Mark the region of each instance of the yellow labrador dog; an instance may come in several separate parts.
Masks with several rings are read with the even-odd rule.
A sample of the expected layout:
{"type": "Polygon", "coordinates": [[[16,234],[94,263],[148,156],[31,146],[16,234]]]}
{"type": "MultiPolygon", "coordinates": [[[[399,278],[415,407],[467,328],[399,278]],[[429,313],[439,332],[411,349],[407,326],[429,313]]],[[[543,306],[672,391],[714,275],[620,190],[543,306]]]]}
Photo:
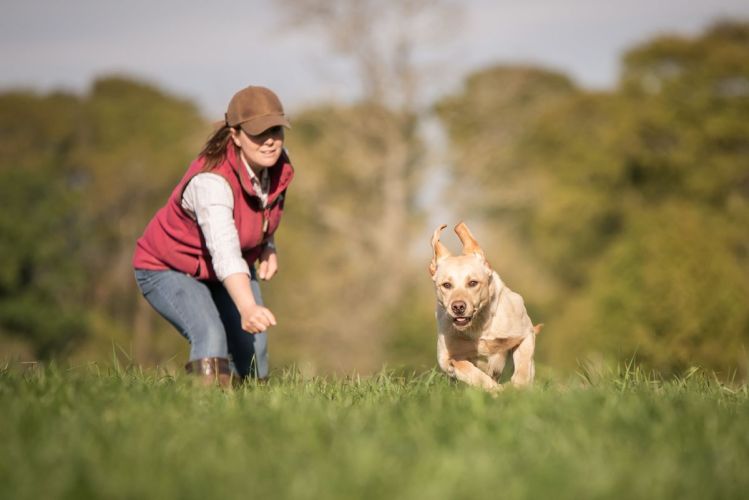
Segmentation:
{"type": "Polygon", "coordinates": [[[535,338],[543,325],[533,325],[526,311],[522,297],[508,288],[486,260],[484,253],[465,224],[461,222],[454,228],[463,246],[463,255],[453,256],[440,241],[440,234],[447,225],[443,225],[434,231],[431,243],[434,254],[429,268],[435,287],[437,299],[436,315],[438,328],[438,362],[441,369],[451,376],[466,383],[492,391],[501,390],[502,386],[497,381],[503,370],[509,352],[513,355],[514,369],[511,381],[514,386],[530,386],[534,377],[534,360],[535,338]]]}

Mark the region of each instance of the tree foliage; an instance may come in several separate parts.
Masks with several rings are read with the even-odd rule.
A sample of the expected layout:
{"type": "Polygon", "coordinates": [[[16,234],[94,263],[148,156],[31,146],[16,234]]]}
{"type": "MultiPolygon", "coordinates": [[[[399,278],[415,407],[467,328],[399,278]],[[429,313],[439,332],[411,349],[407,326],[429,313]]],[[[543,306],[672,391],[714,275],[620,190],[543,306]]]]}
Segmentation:
{"type": "Polygon", "coordinates": [[[4,208],[0,213],[0,260],[0,331],[6,336],[15,336],[25,341],[34,355],[44,358],[69,352],[81,342],[94,336],[111,339],[106,330],[129,330],[115,325],[130,320],[134,309],[134,289],[130,262],[134,241],[157,206],[164,202],[165,190],[178,179],[191,153],[196,132],[206,127],[192,104],[167,96],[151,86],[116,77],[97,80],[87,95],[81,97],[62,94],[43,96],[14,91],[0,96],[0,183],[4,208]]]}

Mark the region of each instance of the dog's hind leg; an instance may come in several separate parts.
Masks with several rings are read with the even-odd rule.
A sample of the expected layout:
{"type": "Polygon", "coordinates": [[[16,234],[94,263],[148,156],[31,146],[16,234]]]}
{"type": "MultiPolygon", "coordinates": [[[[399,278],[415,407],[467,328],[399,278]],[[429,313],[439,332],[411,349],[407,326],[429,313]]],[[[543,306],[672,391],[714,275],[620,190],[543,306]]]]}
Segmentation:
{"type": "Polygon", "coordinates": [[[514,371],[511,381],[514,386],[525,386],[529,385],[533,382],[535,369],[533,357],[535,348],[535,335],[528,335],[515,349],[513,353],[514,371]]]}
{"type": "Polygon", "coordinates": [[[470,385],[480,387],[489,391],[496,391],[501,389],[501,386],[489,376],[469,361],[463,360],[454,360],[450,359],[448,373],[457,379],[470,385]]]}

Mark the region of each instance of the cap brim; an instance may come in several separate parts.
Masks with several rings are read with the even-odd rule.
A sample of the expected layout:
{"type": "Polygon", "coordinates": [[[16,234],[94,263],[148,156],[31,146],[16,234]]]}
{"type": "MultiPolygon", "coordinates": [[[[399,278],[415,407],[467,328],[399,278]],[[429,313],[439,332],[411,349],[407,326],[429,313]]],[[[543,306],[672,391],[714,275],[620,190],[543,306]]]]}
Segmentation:
{"type": "Polygon", "coordinates": [[[251,135],[259,135],[270,128],[278,126],[283,126],[287,128],[291,128],[289,121],[282,115],[268,115],[264,116],[261,116],[241,123],[240,126],[245,132],[251,135]]]}

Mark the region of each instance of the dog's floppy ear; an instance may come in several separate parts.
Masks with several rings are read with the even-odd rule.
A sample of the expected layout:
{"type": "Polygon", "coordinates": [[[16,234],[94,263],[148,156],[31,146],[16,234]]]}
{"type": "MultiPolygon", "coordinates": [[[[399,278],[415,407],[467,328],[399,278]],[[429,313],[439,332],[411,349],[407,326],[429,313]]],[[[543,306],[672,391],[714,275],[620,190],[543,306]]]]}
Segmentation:
{"type": "Polygon", "coordinates": [[[449,251],[439,240],[441,232],[448,226],[444,223],[434,231],[431,241],[431,243],[433,250],[433,258],[429,266],[429,271],[432,276],[435,274],[437,267],[437,261],[443,257],[447,257],[451,255],[449,251]]]}
{"type": "Polygon", "coordinates": [[[474,253],[478,254],[485,259],[484,253],[464,222],[460,222],[454,229],[460,240],[463,245],[463,253],[467,255],[474,253]]]}
{"type": "Polygon", "coordinates": [[[455,226],[454,230],[458,236],[463,246],[463,254],[465,255],[476,254],[480,256],[486,265],[488,270],[491,271],[491,266],[487,259],[483,251],[464,222],[461,222],[455,226]]]}

